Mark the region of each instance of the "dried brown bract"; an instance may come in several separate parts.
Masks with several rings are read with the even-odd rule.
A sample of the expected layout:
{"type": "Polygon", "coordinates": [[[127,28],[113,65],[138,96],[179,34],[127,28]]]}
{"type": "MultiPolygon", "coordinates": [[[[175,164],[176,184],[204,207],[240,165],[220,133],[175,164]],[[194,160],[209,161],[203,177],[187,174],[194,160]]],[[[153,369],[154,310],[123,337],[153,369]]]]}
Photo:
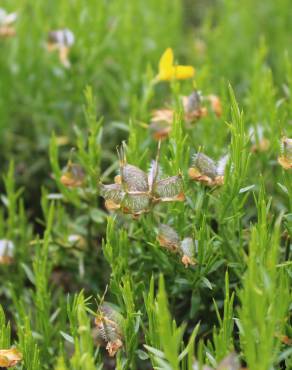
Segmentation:
{"type": "Polygon", "coordinates": [[[8,368],[16,366],[22,359],[22,355],[16,348],[13,348],[9,349],[4,349],[0,350],[0,367],[3,368],[8,368]]]}
{"type": "Polygon", "coordinates": [[[194,241],[192,238],[188,237],[182,240],[180,247],[182,254],[182,263],[187,267],[190,265],[194,265],[196,264],[195,255],[195,248],[194,241]]]}
{"type": "Polygon", "coordinates": [[[180,240],[179,236],[175,230],[171,226],[164,224],[160,224],[158,230],[158,234],[157,239],[161,247],[165,248],[171,252],[179,254],[182,256],[181,262],[187,267],[190,265],[196,265],[195,254],[195,244],[193,238],[187,237],[182,240],[180,240]]]}
{"type": "Polygon", "coordinates": [[[13,264],[14,256],[14,245],[12,241],[6,239],[2,239],[1,241],[0,239],[0,265],[10,265],[12,262],[13,264]]]}
{"type": "Polygon", "coordinates": [[[139,168],[133,165],[127,163],[123,145],[119,152],[120,164],[120,175],[115,178],[115,183],[107,185],[100,184],[100,195],[106,200],[105,205],[108,210],[114,210],[121,209],[122,213],[134,215],[135,218],[142,214],[150,211],[153,206],[161,202],[182,201],[185,199],[183,189],[183,182],[181,174],[163,179],[160,179],[158,164],[159,149],[157,159],[153,162],[148,174],[139,168]]]}
{"type": "Polygon", "coordinates": [[[63,173],[60,179],[61,183],[65,186],[70,188],[74,188],[83,186],[84,185],[85,177],[85,173],[83,169],[80,165],[72,163],[70,160],[65,168],[64,167],[63,173]]]}
{"type": "Polygon", "coordinates": [[[288,170],[292,168],[292,140],[291,138],[283,137],[281,141],[281,156],[278,157],[278,161],[281,166],[286,170],[288,170]]]}
{"type": "Polygon", "coordinates": [[[224,174],[226,165],[228,160],[227,156],[222,157],[217,163],[206,155],[199,152],[193,156],[193,160],[188,172],[191,179],[195,181],[201,182],[206,185],[211,187],[223,185],[224,181],[224,174]]]}
{"type": "Polygon", "coordinates": [[[100,344],[105,346],[109,354],[109,356],[113,357],[123,345],[122,338],[123,340],[122,329],[122,324],[123,318],[117,310],[113,309],[108,303],[103,303],[100,308],[95,319],[95,322],[97,330],[97,338],[100,344]]]}
{"type": "Polygon", "coordinates": [[[165,224],[161,224],[159,227],[157,239],[160,245],[161,246],[167,249],[172,252],[177,252],[179,251],[180,243],[180,239],[178,235],[174,229],[169,226],[165,224]]]}
{"type": "Polygon", "coordinates": [[[71,64],[69,60],[69,55],[70,49],[73,45],[75,40],[74,34],[68,29],[64,29],[60,30],[57,30],[49,32],[48,37],[47,48],[49,52],[53,52],[53,51],[57,50],[59,54],[59,59],[62,64],[67,68],[68,68],[72,65],[71,64]]]}
{"type": "Polygon", "coordinates": [[[17,18],[17,13],[7,13],[4,9],[0,8],[0,38],[5,38],[14,36],[16,33],[15,29],[13,25],[15,22],[17,18]]]}

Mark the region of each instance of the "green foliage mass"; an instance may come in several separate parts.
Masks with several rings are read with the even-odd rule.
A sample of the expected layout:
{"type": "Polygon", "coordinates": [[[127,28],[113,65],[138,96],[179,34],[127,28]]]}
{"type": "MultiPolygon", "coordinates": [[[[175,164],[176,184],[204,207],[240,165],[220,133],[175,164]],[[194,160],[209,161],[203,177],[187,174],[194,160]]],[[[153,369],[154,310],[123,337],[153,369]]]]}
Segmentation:
{"type": "MultiPolygon", "coordinates": [[[[17,12],[14,37],[0,38],[0,280],[0,367],[2,349],[17,348],[24,357],[16,368],[26,370],[160,369],[166,370],[225,369],[224,361],[236,353],[238,364],[227,368],[233,370],[245,367],[251,370],[292,369],[291,285],[292,175],[279,164],[281,137],[292,137],[292,9],[290,0],[171,0],[89,0],[2,0],[0,6],[9,12],[17,12]],[[151,195],[143,195],[143,208],[135,194],[114,179],[123,163],[118,158],[117,147],[124,150],[127,162],[147,173],[156,158],[158,165],[151,195]],[[189,175],[193,154],[201,152],[218,161],[227,155],[224,181],[213,186],[191,180],[189,175]],[[168,46],[173,49],[176,63],[195,66],[195,79],[156,82],[159,59],[168,46]],[[48,31],[67,28],[74,33],[75,41],[69,53],[70,69],[61,65],[57,52],[47,52],[48,31]],[[186,267],[181,249],[173,241],[174,254],[158,240],[159,224],[168,224],[178,234],[176,243],[192,237],[193,262],[186,267]],[[159,148],[148,127],[152,120],[153,109],[172,109],[171,131],[159,148]],[[195,89],[201,91],[208,114],[193,123],[187,122],[181,97],[190,95],[195,89]],[[100,187],[115,183],[116,201],[123,199],[122,210],[107,211],[100,187]],[[213,113],[206,97],[216,95],[221,99],[222,115],[213,113]],[[164,202],[165,198],[172,198],[180,189],[172,175],[183,180],[184,201],[164,202]],[[1,260],[3,245],[13,246],[12,262],[5,263],[1,260]],[[142,215],[131,215],[125,205],[144,211],[142,215]],[[76,182],[70,187],[63,179],[76,182]],[[118,353],[110,358],[110,350],[118,353]]],[[[137,173],[127,181],[136,181],[137,173]]]]}

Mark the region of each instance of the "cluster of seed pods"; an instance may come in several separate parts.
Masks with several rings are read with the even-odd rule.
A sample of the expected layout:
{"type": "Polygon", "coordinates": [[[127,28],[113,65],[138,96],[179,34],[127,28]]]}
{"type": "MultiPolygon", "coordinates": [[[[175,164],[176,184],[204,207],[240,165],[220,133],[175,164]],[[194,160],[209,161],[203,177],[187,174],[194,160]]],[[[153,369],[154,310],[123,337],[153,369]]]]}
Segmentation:
{"type": "MultiPolygon", "coordinates": [[[[189,125],[195,122],[204,116],[208,115],[210,109],[214,112],[217,117],[220,117],[222,113],[222,109],[220,99],[215,95],[203,96],[200,91],[195,90],[188,96],[182,96],[183,118],[185,123],[189,125]],[[208,104],[210,107],[209,109],[208,104]]],[[[157,140],[165,139],[171,131],[175,113],[173,109],[164,108],[153,111],[150,126],[149,124],[149,129],[152,134],[153,138],[157,140]]]]}
{"type": "Polygon", "coordinates": [[[190,265],[195,265],[196,261],[195,258],[195,254],[197,245],[197,241],[194,241],[191,237],[186,237],[182,241],[176,231],[170,226],[165,224],[161,224],[158,229],[158,234],[157,239],[161,247],[165,248],[171,252],[182,256],[181,260],[183,264],[187,267],[190,265]]]}
{"type": "Polygon", "coordinates": [[[105,205],[108,210],[115,210],[120,209],[123,213],[130,214],[135,218],[144,213],[148,212],[157,204],[163,202],[184,201],[183,182],[181,174],[174,176],[161,179],[161,176],[158,164],[159,153],[156,159],[157,160],[153,161],[148,174],[139,168],[133,165],[127,163],[124,147],[123,145],[119,151],[120,175],[115,178],[115,183],[107,185],[100,184],[100,195],[106,200],[105,205]]]}

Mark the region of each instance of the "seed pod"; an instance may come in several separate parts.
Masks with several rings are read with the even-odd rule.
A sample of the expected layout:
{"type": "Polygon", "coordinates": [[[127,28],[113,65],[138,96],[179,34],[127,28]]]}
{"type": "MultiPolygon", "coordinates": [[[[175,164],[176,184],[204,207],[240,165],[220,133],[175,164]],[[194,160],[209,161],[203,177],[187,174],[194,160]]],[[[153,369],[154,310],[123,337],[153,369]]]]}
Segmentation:
{"type": "Polygon", "coordinates": [[[281,155],[282,156],[278,157],[278,161],[282,167],[286,170],[291,169],[292,167],[292,139],[285,137],[283,137],[281,141],[281,155]]]}
{"type": "Polygon", "coordinates": [[[202,153],[198,152],[200,153],[195,154],[193,158],[193,162],[192,167],[198,170],[201,174],[209,177],[213,180],[217,175],[217,170],[216,163],[210,158],[206,155],[202,153]]]}
{"type": "Polygon", "coordinates": [[[124,190],[130,192],[147,192],[148,190],[148,178],[146,173],[137,167],[129,164],[124,164],[126,165],[121,167],[121,179],[124,190]]]}
{"type": "Polygon", "coordinates": [[[149,211],[150,207],[150,199],[148,195],[146,194],[131,194],[127,193],[123,199],[121,206],[124,213],[127,213],[132,214],[135,216],[137,216],[141,214],[149,211]]]}
{"type": "Polygon", "coordinates": [[[165,224],[164,224],[159,225],[157,240],[159,241],[160,246],[164,247],[172,252],[177,252],[179,251],[180,241],[179,237],[175,230],[169,226],[165,224]]]}
{"type": "Polygon", "coordinates": [[[85,177],[85,173],[83,169],[80,165],[72,163],[73,162],[69,161],[68,165],[64,168],[63,173],[60,179],[61,182],[64,186],[69,187],[75,188],[76,187],[81,187],[84,183],[85,177]]]}
{"type": "Polygon", "coordinates": [[[108,185],[100,184],[100,194],[104,199],[113,201],[117,204],[120,204],[122,200],[125,195],[125,193],[122,189],[121,185],[117,184],[110,184],[108,185]]]}
{"type": "Polygon", "coordinates": [[[184,109],[185,113],[191,113],[195,111],[198,111],[201,107],[202,99],[202,95],[200,91],[195,90],[188,96],[183,100],[184,105],[184,109]]]}
{"type": "Polygon", "coordinates": [[[195,260],[195,248],[193,239],[189,237],[183,239],[180,245],[180,248],[183,255],[182,259],[182,263],[187,267],[190,265],[195,265],[196,261],[195,260]]]}
{"type": "Polygon", "coordinates": [[[97,329],[97,338],[101,343],[105,345],[108,352],[111,357],[115,356],[118,350],[123,346],[122,337],[123,337],[122,332],[122,323],[123,319],[121,315],[108,304],[104,303],[101,307],[96,317],[95,322],[97,329]]]}
{"type": "Polygon", "coordinates": [[[22,359],[22,355],[16,348],[13,348],[9,349],[4,349],[0,350],[0,367],[3,368],[8,368],[16,366],[22,359]]]}
{"type": "Polygon", "coordinates": [[[0,239],[0,264],[4,265],[8,265],[12,263],[13,262],[14,254],[14,245],[12,241],[6,239],[2,239],[1,241],[0,239]]]}
{"type": "Polygon", "coordinates": [[[159,181],[154,184],[154,198],[158,200],[163,202],[176,201],[184,201],[185,199],[184,193],[183,190],[183,182],[181,174],[176,176],[169,177],[167,178],[159,181]]]}

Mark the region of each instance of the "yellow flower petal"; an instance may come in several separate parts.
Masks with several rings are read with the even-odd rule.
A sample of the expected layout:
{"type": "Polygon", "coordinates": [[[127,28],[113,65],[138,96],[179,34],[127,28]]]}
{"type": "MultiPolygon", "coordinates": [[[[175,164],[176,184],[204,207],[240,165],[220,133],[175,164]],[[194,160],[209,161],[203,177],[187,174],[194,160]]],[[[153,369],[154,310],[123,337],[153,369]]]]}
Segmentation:
{"type": "Polygon", "coordinates": [[[191,78],[193,77],[195,73],[195,69],[191,66],[184,66],[180,65],[176,66],[174,64],[174,59],[173,50],[169,47],[163,54],[160,59],[159,64],[159,72],[157,76],[157,80],[160,81],[169,81],[173,79],[186,79],[191,78]]]}
{"type": "Polygon", "coordinates": [[[174,58],[173,54],[173,50],[171,48],[167,48],[161,57],[159,63],[159,74],[170,69],[173,65],[174,58]]]}
{"type": "Polygon", "coordinates": [[[193,77],[195,73],[195,69],[191,66],[183,66],[179,65],[174,67],[174,78],[179,79],[186,79],[191,78],[193,77]]]}

